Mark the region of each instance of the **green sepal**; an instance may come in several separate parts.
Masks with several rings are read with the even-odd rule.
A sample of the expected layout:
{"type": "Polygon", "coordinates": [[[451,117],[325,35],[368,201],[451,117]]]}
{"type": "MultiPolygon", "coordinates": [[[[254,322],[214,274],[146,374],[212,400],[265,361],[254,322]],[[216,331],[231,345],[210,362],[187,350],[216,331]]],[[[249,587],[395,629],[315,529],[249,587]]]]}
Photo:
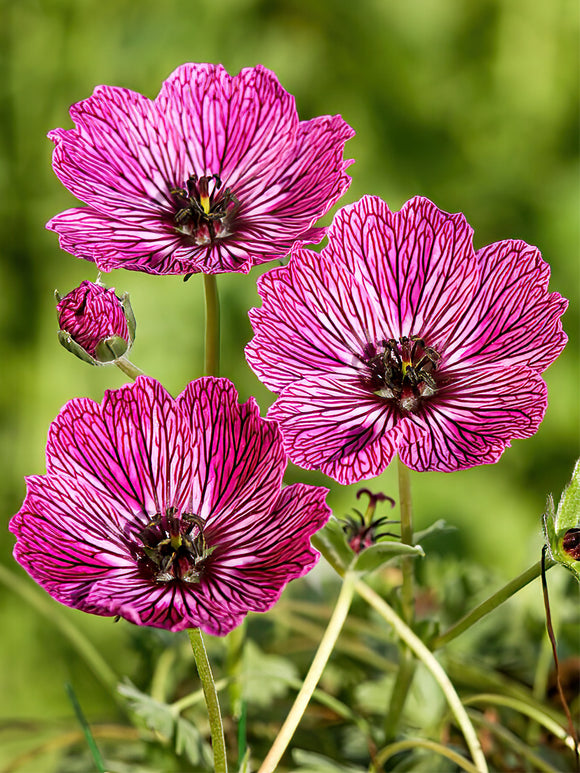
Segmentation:
{"type": "Polygon", "coordinates": [[[62,330],[58,331],[58,339],[61,345],[70,352],[80,359],[92,365],[98,365],[99,363],[82,347],[74,340],[70,334],[62,330]]]}
{"type": "Polygon", "coordinates": [[[332,517],[320,531],[316,533],[312,539],[313,545],[322,552],[332,566],[336,569],[340,568],[343,572],[347,570],[352,561],[355,554],[348,544],[343,528],[339,521],[336,518],[332,517]]]}
{"type": "Polygon", "coordinates": [[[128,351],[129,345],[126,340],[119,336],[113,335],[101,340],[97,345],[95,351],[97,363],[112,363],[124,355],[128,351]]]}
{"type": "Polygon", "coordinates": [[[424,557],[425,553],[420,545],[410,545],[402,543],[398,541],[384,540],[370,546],[360,552],[352,563],[351,569],[358,573],[365,574],[373,571],[385,564],[394,558],[401,556],[424,557]]]}
{"type": "Polygon", "coordinates": [[[131,346],[135,338],[136,328],[136,319],[129,299],[129,295],[126,291],[119,299],[123,308],[129,332],[129,347],[131,346]]]}
{"type": "Polygon", "coordinates": [[[580,583],[580,562],[564,549],[564,537],[571,530],[580,528],[580,458],[576,463],[571,480],[562,493],[556,513],[554,509],[554,502],[552,496],[548,495],[546,511],[543,516],[543,522],[544,534],[551,558],[573,573],[576,578],[580,583]]]}

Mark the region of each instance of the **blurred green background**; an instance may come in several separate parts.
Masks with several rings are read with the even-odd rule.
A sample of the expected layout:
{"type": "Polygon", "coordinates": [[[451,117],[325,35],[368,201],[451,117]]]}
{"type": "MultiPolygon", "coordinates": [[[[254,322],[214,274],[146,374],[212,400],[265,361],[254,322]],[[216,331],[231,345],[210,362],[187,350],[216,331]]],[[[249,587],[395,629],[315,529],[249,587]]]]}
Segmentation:
{"type": "MultiPolygon", "coordinates": [[[[69,355],[57,344],[53,291],[67,292],[84,278],[95,279],[94,267],[59,250],[56,235],[43,230],[46,220],[75,202],[51,172],[51,144],[44,135],[53,127],[71,127],[68,106],[90,95],[96,84],[122,85],[154,98],[164,78],[183,61],[222,62],[231,73],[260,62],[275,71],[285,89],[294,94],[302,120],[324,113],[341,113],[358,133],[346,146],[353,182],[342,204],[368,193],[380,195],[396,210],[414,194],[428,195],[442,210],[463,212],[475,231],[475,247],[513,236],[537,245],[552,268],[552,287],[571,299],[564,323],[571,341],[546,375],[551,397],[546,417],[536,437],[514,443],[497,465],[452,474],[413,475],[417,528],[443,517],[458,529],[431,545],[436,553],[470,560],[490,570],[501,583],[539,558],[540,518],[548,491],[558,497],[578,454],[579,427],[578,308],[579,282],[578,69],[578,8],[575,0],[356,0],[220,0],[216,3],[179,0],[3,0],[1,6],[0,136],[1,236],[1,499],[4,522],[19,508],[24,495],[24,475],[43,472],[47,426],[67,399],[85,395],[100,401],[105,388],[120,386],[126,378],[114,368],[91,368],[69,355]]],[[[0,585],[2,628],[0,643],[2,717],[70,716],[62,683],[72,678],[90,716],[107,715],[109,700],[56,629],[10,589],[0,585]]],[[[129,291],[139,325],[132,360],[176,394],[202,370],[203,303],[201,279],[160,278],[116,271],[105,280],[120,291],[129,291]]],[[[253,273],[219,277],[223,317],[222,374],[234,380],[243,399],[255,394],[264,411],[272,399],[247,366],[241,349],[251,336],[246,309],[258,304],[253,273]]],[[[129,626],[64,610],[65,617],[86,632],[121,672],[132,672],[129,626]]],[[[356,487],[332,487],[329,502],[338,515],[354,507],[356,487]]],[[[5,530],[0,538],[2,562],[26,580],[11,558],[12,536],[5,530]]],[[[371,486],[397,497],[395,471],[389,470],[371,486]]],[[[322,476],[292,468],[287,479],[329,484],[322,476]]]]}

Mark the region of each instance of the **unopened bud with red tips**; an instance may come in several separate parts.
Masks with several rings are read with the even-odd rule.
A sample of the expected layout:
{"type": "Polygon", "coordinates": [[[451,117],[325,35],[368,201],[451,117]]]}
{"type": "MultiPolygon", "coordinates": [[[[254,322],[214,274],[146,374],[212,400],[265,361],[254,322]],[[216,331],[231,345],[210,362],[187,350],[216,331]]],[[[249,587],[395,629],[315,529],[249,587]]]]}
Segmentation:
{"type": "Polygon", "coordinates": [[[101,284],[83,280],[79,286],[62,298],[56,291],[57,313],[60,330],[58,336],[60,343],[68,350],[84,361],[94,365],[114,363],[129,352],[135,336],[136,321],[127,294],[118,297],[112,288],[108,288],[101,284]]]}

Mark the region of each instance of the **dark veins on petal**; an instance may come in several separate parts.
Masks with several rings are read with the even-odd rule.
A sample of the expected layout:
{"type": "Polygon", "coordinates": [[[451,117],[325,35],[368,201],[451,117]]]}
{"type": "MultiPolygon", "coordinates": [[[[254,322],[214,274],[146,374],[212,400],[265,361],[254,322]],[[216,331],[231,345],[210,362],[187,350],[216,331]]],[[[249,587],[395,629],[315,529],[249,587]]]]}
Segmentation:
{"type": "Polygon", "coordinates": [[[204,519],[195,514],[189,513],[178,514],[174,508],[168,508],[164,514],[156,514],[143,529],[126,535],[130,541],[129,547],[143,578],[158,583],[181,582],[191,586],[199,583],[206,568],[206,561],[216,548],[207,545],[203,530],[205,524],[204,519]]]}
{"type": "Polygon", "coordinates": [[[223,189],[221,180],[217,174],[199,177],[194,174],[188,178],[185,189],[175,188],[170,191],[175,207],[173,222],[175,229],[189,239],[192,245],[205,246],[230,236],[235,232],[235,221],[240,205],[239,201],[229,188],[223,189]]]}
{"type": "Polygon", "coordinates": [[[438,388],[438,374],[436,373],[441,357],[437,351],[426,344],[421,337],[413,335],[409,337],[403,336],[398,339],[384,339],[375,343],[367,343],[360,360],[364,367],[360,378],[363,386],[379,397],[392,402],[404,413],[414,413],[418,411],[422,402],[434,396],[438,388]]]}

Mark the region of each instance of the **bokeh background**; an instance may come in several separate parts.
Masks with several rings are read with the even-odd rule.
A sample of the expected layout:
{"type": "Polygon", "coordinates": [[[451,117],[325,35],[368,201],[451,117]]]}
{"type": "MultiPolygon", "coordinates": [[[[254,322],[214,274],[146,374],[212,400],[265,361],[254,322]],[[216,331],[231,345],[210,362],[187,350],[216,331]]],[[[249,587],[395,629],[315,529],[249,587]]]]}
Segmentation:
{"type": "MultiPolygon", "coordinates": [[[[231,73],[260,62],[275,71],[284,87],[295,96],[301,118],[340,112],[358,133],[347,145],[353,182],[342,204],[368,193],[380,195],[396,210],[414,194],[429,196],[442,210],[463,212],[474,229],[476,247],[513,236],[538,246],[552,267],[551,288],[571,298],[564,323],[570,339],[565,351],[546,374],[550,396],[548,412],[536,437],[514,443],[498,464],[454,474],[413,474],[417,529],[441,517],[457,529],[431,542],[430,553],[452,562],[459,558],[484,568],[499,584],[537,560],[541,543],[540,518],[548,492],[558,497],[571,472],[579,443],[578,298],[579,294],[578,9],[575,0],[405,0],[220,0],[214,3],[183,0],[2,0],[0,27],[0,183],[2,206],[0,226],[1,416],[0,504],[4,525],[22,504],[25,475],[44,472],[44,447],[49,424],[66,400],[79,395],[101,400],[104,390],[124,384],[125,376],[114,368],[91,368],[65,352],[57,343],[53,291],[67,292],[83,279],[96,279],[94,267],[59,250],[56,235],[44,230],[44,222],[75,202],[51,172],[50,128],[71,126],[68,106],[88,96],[97,84],[121,85],[154,98],[164,78],[183,61],[222,62],[231,73]]],[[[9,741],[14,745],[14,720],[22,721],[23,738],[30,718],[71,716],[62,682],[72,679],[90,718],[107,716],[111,702],[55,627],[5,582],[0,588],[0,721],[11,721],[9,741]]],[[[139,325],[132,360],[175,394],[202,371],[203,303],[201,276],[184,283],[177,277],[159,278],[119,271],[105,278],[109,285],[130,293],[139,325]]],[[[272,399],[247,366],[242,351],[251,334],[246,310],[259,302],[253,273],[219,277],[223,323],[222,374],[234,380],[243,399],[255,394],[264,411],[272,399]]],[[[121,672],[132,673],[131,626],[64,610],[65,618],[85,632],[121,672]]],[[[339,516],[353,509],[356,487],[331,487],[330,504],[339,516]]],[[[24,582],[28,580],[11,559],[12,535],[0,531],[1,562],[24,582]]],[[[372,487],[397,497],[395,472],[389,469],[372,487]]],[[[322,476],[291,468],[287,479],[329,484],[322,476]]],[[[524,604],[538,600],[524,595],[524,604]]]]}

